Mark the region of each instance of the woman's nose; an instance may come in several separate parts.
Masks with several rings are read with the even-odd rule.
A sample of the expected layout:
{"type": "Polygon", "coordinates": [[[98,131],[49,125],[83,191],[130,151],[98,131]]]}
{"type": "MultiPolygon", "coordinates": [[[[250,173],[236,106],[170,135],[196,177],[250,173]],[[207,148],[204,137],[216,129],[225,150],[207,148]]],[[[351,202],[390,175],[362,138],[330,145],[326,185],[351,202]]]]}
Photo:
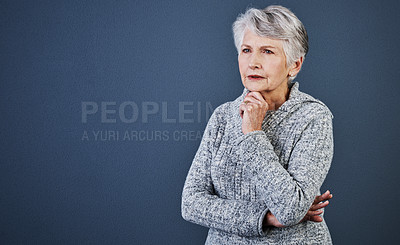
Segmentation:
{"type": "Polygon", "coordinates": [[[262,68],[262,67],[261,63],[260,58],[257,54],[253,54],[251,57],[249,64],[249,67],[252,69],[258,69],[262,68]]]}

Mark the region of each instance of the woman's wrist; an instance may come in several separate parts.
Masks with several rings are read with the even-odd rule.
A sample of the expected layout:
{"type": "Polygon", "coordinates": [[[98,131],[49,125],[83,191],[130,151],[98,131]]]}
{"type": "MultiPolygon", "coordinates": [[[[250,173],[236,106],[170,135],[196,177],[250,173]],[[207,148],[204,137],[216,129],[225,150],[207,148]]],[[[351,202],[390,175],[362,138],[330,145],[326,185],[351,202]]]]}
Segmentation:
{"type": "Polygon", "coordinates": [[[264,218],[263,223],[263,227],[273,226],[276,227],[284,227],[276,218],[270,211],[268,211],[264,218]]]}

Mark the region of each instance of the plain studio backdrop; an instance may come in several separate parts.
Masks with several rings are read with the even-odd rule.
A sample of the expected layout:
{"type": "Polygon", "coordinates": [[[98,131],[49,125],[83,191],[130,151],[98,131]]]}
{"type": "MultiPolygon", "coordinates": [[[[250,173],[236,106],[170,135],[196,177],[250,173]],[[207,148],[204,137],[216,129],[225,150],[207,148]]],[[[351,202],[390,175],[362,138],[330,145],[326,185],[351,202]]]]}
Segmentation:
{"type": "Polygon", "coordinates": [[[218,105],[236,98],[243,91],[237,65],[237,55],[233,42],[231,26],[237,15],[249,7],[262,8],[272,4],[280,4],[291,9],[308,29],[311,50],[297,79],[302,90],[325,102],[334,114],[335,153],[330,171],[321,191],[331,190],[334,197],[324,214],[335,244],[392,244],[399,240],[399,194],[398,187],[400,135],[399,94],[399,17],[400,5],[398,1],[160,1],[21,1],[1,0],[0,5],[0,151],[0,244],[204,244],[207,229],[184,221],[180,213],[181,193],[186,175],[198,146],[209,115],[218,105]]]}

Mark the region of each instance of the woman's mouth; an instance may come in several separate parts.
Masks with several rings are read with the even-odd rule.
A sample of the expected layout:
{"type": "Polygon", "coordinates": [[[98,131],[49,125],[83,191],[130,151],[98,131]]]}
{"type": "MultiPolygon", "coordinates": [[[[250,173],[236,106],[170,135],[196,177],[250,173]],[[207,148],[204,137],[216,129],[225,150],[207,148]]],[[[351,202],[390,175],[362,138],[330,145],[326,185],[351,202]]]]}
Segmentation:
{"type": "Polygon", "coordinates": [[[247,76],[249,78],[247,79],[254,80],[258,80],[263,79],[265,78],[259,75],[251,75],[247,76]]]}

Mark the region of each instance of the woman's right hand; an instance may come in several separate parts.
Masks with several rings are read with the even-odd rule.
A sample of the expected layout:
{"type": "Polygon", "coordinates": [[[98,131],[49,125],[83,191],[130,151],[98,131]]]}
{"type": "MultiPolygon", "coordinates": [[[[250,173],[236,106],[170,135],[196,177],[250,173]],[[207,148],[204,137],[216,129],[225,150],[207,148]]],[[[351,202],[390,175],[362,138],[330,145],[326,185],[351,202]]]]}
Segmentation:
{"type": "Polygon", "coordinates": [[[300,222],[309,221],[318,222],[322,222],[323,220],[324,219],[320,216],[323,212],[323,210],[319,210],[325,207],[329,204],[329,198],[330,200],[333,196],[328,189],[326,192],[316,197],[312,205],[305,216],[300,222]]]}
{"type": "MultiPolygon", "coordinates": [[[[299,223],[306,221],[318,222],[322,222],[323,218],[319,215],[323,213],[321,209],[325,207],[329,204],[329,201],[333,196],[328,189],[326,192],[318,196],[316,196],[314,201],[312,205],[305,216],[299,223]]],[[[284,227],[276,218],[270,211],[268,211],[263,221],[263,226],[265,226],[284,227]]]]}
{"type": "Polygon", "coordinates": [[[240,115],[242,118],[242,131],[245,135],[250,132],[260,130],[262,130],[262,123],[266,114],[268,110],[268,104],[263,97],[260,92],[249,92],[244,99],[243,103],[240,105],[239,110],[240,115]]]}

